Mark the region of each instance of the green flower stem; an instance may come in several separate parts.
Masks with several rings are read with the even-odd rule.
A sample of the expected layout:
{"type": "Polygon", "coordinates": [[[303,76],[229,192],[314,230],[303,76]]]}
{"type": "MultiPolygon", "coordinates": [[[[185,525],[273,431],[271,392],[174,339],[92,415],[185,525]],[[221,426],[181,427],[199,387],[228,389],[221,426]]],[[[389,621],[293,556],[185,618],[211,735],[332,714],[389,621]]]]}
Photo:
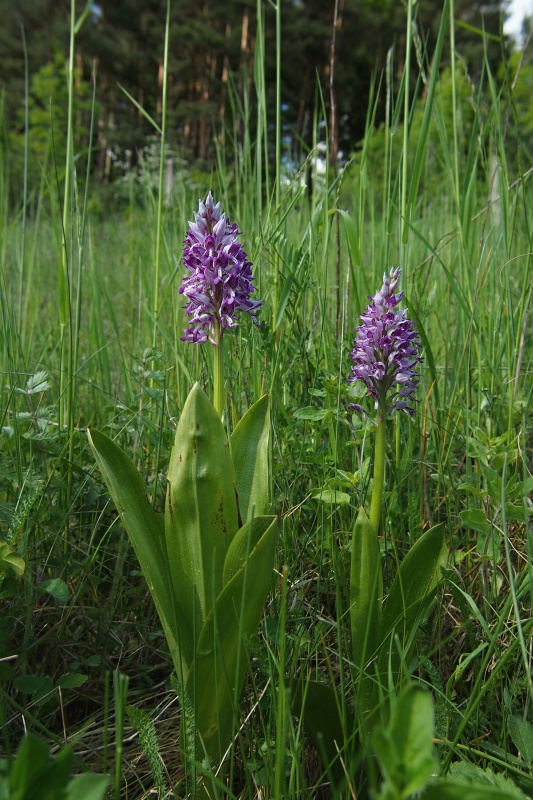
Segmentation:
{"type": "Polygon", "coordinates": [[[222,418],[224,407],[224,369],[223,346],[223,331],[219,323],[216,323],[214,338],[216,342],[214,361],[214,406],[219,416],[222,418]]]}
{"type": "Polygon", "coordinates": [[[374,474],[371,505],[369,518],[376,534],[378,534],[381,520],[385,471],[386,420],[382,418],[381,413],[378,413],[375,447],[374,470],[374,474]]]}

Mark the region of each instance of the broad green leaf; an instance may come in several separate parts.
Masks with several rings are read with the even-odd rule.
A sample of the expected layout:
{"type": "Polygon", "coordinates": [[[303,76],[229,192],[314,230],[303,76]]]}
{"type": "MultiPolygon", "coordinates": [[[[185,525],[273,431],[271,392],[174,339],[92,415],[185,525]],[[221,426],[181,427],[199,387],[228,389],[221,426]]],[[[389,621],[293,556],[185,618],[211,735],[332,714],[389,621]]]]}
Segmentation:
{"type": "Polygon", "coordinates": [[[56,686],[62,689],[72,689],[77,688],[84,684],[88,680],[88,676],[83,674],[77,673],[67,673],[59,678],[57,681],[56,686]]]}
{"type": "Polygon", "coordinates": [[[415,633],[430,603],[434,598],[442,569],[446,563],[447,553],[444,541],[444,530],[442,525],[438,525],[424,533],[413,546],[400,565],[386,602],[383,608],[379,632],[378,647],[380,651],[378,666],[379,673],[385,677],[391,669],[393,674],[398,674],[400,655],[395,645],[385,646],[392,638],[393,634],[397,634],[404,653],[413,645],[415,633]]]}
{"type": "Polygon", "coordinates": [[[185,676],[192,660],[194,650],[193,643],[192,620],[184,614],[178,600],[174,598],[167,558],[163,517],[155,512],[146,499],[142,477],[126,454],[109,438],[97,430],[89,430],[88,437],[102,475],[129,536],[158,612],[176,669],[180,676],[185,676]]]}
{"type": "Polygon", "coordinates": [[[525,720],[518,715],[514,715],[508,719],[508,725],[509,733],[514,744],[521,756],[528,765],[533,765],[533,724],[525,720]]]}
{"type": "Polygon", "coordinates": [[[239,508],[242,521],[246,521],[250,515],[261,516],[269,511],[269,457],[270,411],[269,395],[263,395],[246,413],[238,423],[231,437],[231,449],[236,479],[239,508]]]}
{"type": "Polygon", "coordinates": [[[457,490],[467,492],[476,496],[482,499],[486,498],[488,496],[487,492],[479,489],[479,488],[465,482],[457,485],[457,490]]]}
{"type": "Polygon", "coordinates": [[[41,588],[61,603],[63,604],[67,602],[70,595],[67,584],[62,579],[57,578],[55,579],[50,579],[45,581],[39,585],[41,588]]]}
{"type": "Polygon", "coordinates": [[[94,654],[84,659],[83,663],[87,666],[92,667],[100,666],[102,662],[102,656],[99,654],[94,654]]]}
{"type": "Polygon", "coordinates": [[[247,559],[266,531],[272,523],[273,516],[263,516],[249,519],[239,530],[232,540],[225,559],[223,575],[223,585],[225,586],[244,565],[247,559]]]}
{"type": "Polygon", "coordinates": [[[348,505],[350,502],[350,495],[341,491],[333,489],[323,489],[313,495],[312,498],[328,505],[348,505]]]}
{"type": "Polygon", "coordinates": [[[51,677],[47,675],[23,675],[14,678],[14,684],[17,689],[25,694],[36,695],[42,697],[55,689],[51,677]]]}
{"type": "Polygon", "coordinates": [[[529,478],[524,481],[517,481],[510,487],[511,481],[508,482],[506,489],[506,495],[508,500],[519,500],[525,497],[533,491],[533,478],[529,478]]]}
{"type": "Polygon", "coordinates": [[[446,563],[447,552],[445,547],[443,525],[438,525],[425,532],[416,542],[400,565],[383,610],[380,628],[379,641],[381,645],[401,623],[402,629],[402,640],[406,641],[414,628],[419,624],[420,616],[427,607],[428,600],[432,599],[436,591],[442,569],[446,563]]]}
{"type": "Polygon", "coordinates": [[[434,771],[435,763],[432,740],[434,724],[433,705],[430,693],[422,687],[410,683],[393,702],[390,722],[386,728],[380,727],[376,729],[372,738],[375,751],[381,767],[386,785],[383,796],[393,796],[399,800],[407,797],[423,788],[434,771]]]}
{"type": "Polygon", "coordinates": [[[105,775],[99,775],[92,773],[82,773],[72,778],[68,785],[65,800],[103,800],[109,783],[109,777],[105,775]]]}
{"type": "Polygon", "coordinates": [[[15,800],[32,800],[37,797],[41,800],[57,800],[58,797],[62,797],[70,776],[73,758],[72,746],[63,747],[55,759],[50,756],[47,745],[31,733],[24,737],[19,749],[10,776],[10,799],[15,800]]]}
{"type": "Polygon", "coordinates": [[[324,770],[334,784],[337,790],[341,790],[345,783],[346,774],[341,759],[346,744],[356,727],[348,709],[344,709],[345,720],[343,724],[340,699],[334,688],[323,683],[311,680],[300,679],[297,684],[292,695],[292,706],[294,714],[302,720],[305,732],[312,741],[323,762],[324,770]]]}
{"type": "Polygon", "coordinates": [[[428,786],[419,797],[419,800],[518,800],[526,797],[520,792],[517,794],[511,791],[504,789],[482,785],[466,785],[463,783],[456,783],[447,779],[442,779],[428,786]]]}
{"type": "Polygon", "coordinates": [[[178,424],[169,466],[165,515],[165,531],[167,552],[175,595],[194,629],[196,645],[202,626],[223,586],[223,568],[228,548],[239,526],[234,471],[229,446],[220,417],[197,382],[188,396],[178,424]]]}
{"type": "Polygon", "coordinates": [[[186,690],[195,711],[196,728],[201,740],[197,753],[203,755],[204,749],[215,763],[219,763],[230,741],[237,707],[241,696],[247,665],[246,638],[256,633],[267,594],[271,585],[277,529],[277,520],[273,516],[270,524],[242,567],[225,586],[208,616],[200,635],[194,662],[189,675],[186,690]]]}
{"type": "Polygon", "coordinates": [[[327,409],[322,409],[312,406],[306,406],[306,407],[299,409],[294,412],[294,416],[296,419],[312,421],[322,421],[326,416],[332,413],[327,409]]]}
{"type": "Polygon", "coordinates": [[[33,734],[26,734],[21,742],[11,771],[10,789],[12,793],[23,798],[29,788],[35,780],[40,778],[46,771],[50,765],[50,756],[48,748],[44,742],[33,734]]]}
{"type": "Polygon", "coordinates": [[[371,689],[363,673],[366,664],[376,651],[378,644],[383,586],[381,557],[378,538],[363,507],[361,507],[354,528],[352,539],[350,582],[350,616],[353,660],[360,672],[359,697],[362,711],[369,711],[369,694],[371,689]]]}
{"type": "Polygon", "coordinates": [[[507,503],[505,509],[506,507],[506,516],[508,520],[518,521],[523,522],[527,522],[529,518],[531,512],[529,508],[524,507],[523,503],[507,503]]]}
{"type": "Polygon", "coordinates": [[[490,525],[484,512],[480,509],[465,509],[460,512],[460,516],[464,526],[471,529],[483,532],[490,530],[490,525]]]}
{"type": "Polygon", "coordinates": [[[420,800],[526,800],[523,791],[501,772],[496,773],[489,769],[483,769],[472,763],[465,761],[460,761],[451,765],[450,771],[446,777],[437,779],[430,783],[420,796],[420,800]]]}
{"type": "MultiPolygon", "coordinates": [[[[496,772],[489,768],[483,768],[469,761],[458,761],[451,764],[450,769],[446,777],[446,781],[462,785],[465,788],[470,787],[477,791],[484,789],[487,790],[489,797],[493,797],[492,792],[495,790],[500,793],[500,797],[524,799],[524,795],[521,789],[501,771],[496,772]]],[[[466,796],[470,796],[469,788],[466,796]]]]}
{"type": "Polygon", "coordinates": [[[19,577],[24,573],[25,567],[25,562],[13,549],[9,544],[3,541],[0,541],[0,572],[12,571],[19,577]]]}

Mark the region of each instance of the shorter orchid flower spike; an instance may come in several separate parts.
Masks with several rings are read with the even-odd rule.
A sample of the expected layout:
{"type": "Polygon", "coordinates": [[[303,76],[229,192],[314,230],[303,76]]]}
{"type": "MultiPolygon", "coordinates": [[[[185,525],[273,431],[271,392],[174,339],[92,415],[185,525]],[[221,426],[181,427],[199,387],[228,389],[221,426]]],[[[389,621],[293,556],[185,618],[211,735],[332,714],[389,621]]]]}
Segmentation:
{"type": "MultiPolygon", "coordinates": [[[[413,416],[414,411],[413,401],[419,378],[415,367],[421,362],[419,337],[412,321],[406,316],[407,309],[395,310],[403,297],[403,292],[395,292],[402,272],[399,268],[392,268],[389,275],[384,274],[382,287],[373,297],[369,297],[370,303],[361,317],[351,353],[353,361],[352,376],[348,378],[349,382],[361,381],[365,384],[369,396],[373,398],[381,420],[399,409],[413,416]]],[[[363,407],[358,403],[350,407],[360,413],[364,413],[363,407]]]]}
{"type": "Polygon", "coordinates": [[[215,204],[210,191],[205,202],[199,201],[199,211],[194,213],[195,222],[190,221],[184,244],[184,264],[188,272],[179,290],[187,300],[185,307],[191,326],[185,329],[181,340],[196,343],[203,343],[208,340],[216,346],[224,329],[238,326],[241,312],[247,312],[257,326],[256,313],[263,302],[249,299],[254,290],[251,263],[237,238],[240,234],[236,224],[230,223],[222,211],[220,203],[215,204]]]}

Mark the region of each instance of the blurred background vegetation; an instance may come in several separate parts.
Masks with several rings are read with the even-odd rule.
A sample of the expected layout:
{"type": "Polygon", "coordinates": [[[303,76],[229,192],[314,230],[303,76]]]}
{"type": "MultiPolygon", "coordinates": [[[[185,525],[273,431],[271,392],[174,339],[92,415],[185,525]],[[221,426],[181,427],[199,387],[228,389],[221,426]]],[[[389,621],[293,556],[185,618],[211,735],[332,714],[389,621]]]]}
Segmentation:
{"type": "MultiPolygon", "coordinates": [[[[281,95],[283,162],[286,166],[301,164],[316,142],[316,113],[322,109],[322,140],[328,138],[330,163],[344,162],[356,151],[365,134],[370,108],[376,129],[387,120],[387,104],[399,89],[405,57],[405,7],[395,0],[287,0],[281,3],[281,95]]],[[[257,98],[254,80],[255,49],[259,25],[264,31],[265,118],[274,121],[276,104],[276,25],[274,5],[250,0],[180,0],[171,7],[168,94],[167,146],[175,164],[187,167],[188,175],[211,170],[223,129],[235,132],[237,149],[257,126],[257,98]]],[[[147,116],[160,125],[162,110],[163,52],[166,0],[102,0],[88,5],[88,14],[76,39],[75,148],[80,174],[90,146],[93,176],[102,186],[114,184],[113,199],[124,189],[124,180],[152,158],[155,128],[147,116]],[[95,118],[90,142],[90,126],[93,86],[95,90],[95,118]]],[[[28,183],[37,190],[42,180],[56,180],[55,165],[65,164],[68,95],[65,62],[69,46],[70,0],[0,0],[0,102],[3,107],[2,151],[9,153],[11,201],[16,203],[24,166],[25,97],[28,93],[29,141],[28,183]]],[[[528,157],[533,133],[533,68],[527,51],[502,34],[508,3],[459,0],[455,4],[456,29],[455,40],[464,125],[468,128],[478,104],[476,96],[487,66],[502,86],[508,83],[514,110],[509,119],[508,137],[513,137],[513,125],[521,128],[521,147],[528,157]]],[[[418,0],[414,34],[416,57],[411,60],[411,92],[423,107],[426,87],[424,77],[430,68],[425,54],[434,52],[442,4],[437,0],[418,0]]],[[[451,106],[451,81],[440,83],[445,102],[451,106]]],[[[442,66],[445,70],[450,49],[445,46],[442,66]]]]}

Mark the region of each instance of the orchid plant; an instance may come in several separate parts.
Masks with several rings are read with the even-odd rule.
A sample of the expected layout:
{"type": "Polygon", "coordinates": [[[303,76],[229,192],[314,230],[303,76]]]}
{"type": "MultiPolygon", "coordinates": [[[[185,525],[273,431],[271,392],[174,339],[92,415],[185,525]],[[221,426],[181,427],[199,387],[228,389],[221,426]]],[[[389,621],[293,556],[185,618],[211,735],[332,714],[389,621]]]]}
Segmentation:
{"type": "MultiPolygon", "coordinates": [[[[379,537],[384,509],[387,421],[399,410],[413,417],[418,378],[417,367],[421,362],[419,337],[406,309],[398,309],[404,293],[397,290],[401,275],[400,269],[394,268],[383,279],[383,283],[361,316],[351,353],[353,364],[349,382],[362,382],[374,408],[370,414],[361,403],[351,404],[352,410],[370,418],[375,429],[374,470],[369,516],[362,505],[353,528],[350,573],[349,612],[351,635],[351,660],[355,669],[356,680],[353,718],[340,713],[342,705],[332,688],[316,681],[302,681],[295,692],[295,710],[302,716],[307,732],[316,743],[334,784],[342,787],[346,777],[342,764],[342,743],[351,748],[359,738],[363,753],[370,743],[380,701],[401,683],[402,666],[414,646],[417,631],[434,597],[446,556],[442,524],[423,533],[400,564],[387,598],[384,603],[381,544],[379,537]]],[[[419,702],[418,694],[407,692],[402,702],[410,702],[410,697],[419,702]]]]}
{"type": "MultiPolygon", "coordinates": [[[[107,435],[92,429],[88,437],[103,476],[131,540],[159,614],[168,643],[182,697],[183,721],[180,744],[183,757],[193,773],[199,761],[206,759],[213,767],[221,763],[231,741],[247,668],[246,637],[255,635],[272,578],[277,517],[270,515],[268,459],[270,424],[268,395],[259,399],[239,422],[228,440],[221,417],[224,409],[223,334],[240,323],[240,314],[246,313],[255,321],[261,302],[249,298],[254,289],[251,263],[238,239],[237,225],[231,224],[209,193],[187,230],[183,261],[188,272],[179,291],[184,295],[189,322],[182,340],[194,344],[209,343],[217,349],[214,361],[214,404],[197,383],[191,390],[178,423],[169,466],[164,517],[156,513],[145,496],[142,478],[127,455],[107,435]]],[[[205,794],[205,783],[198,791],[205,794]]]]}
{"type": "MultiPolygon", "coordinates": [[[[442,525],[436,526],[421,536],[400,566],[386,603],[382,605],[382,574],[381,551],[378,537],[382,519],[385,475],[387,419],[400,410],[413,417],[418,378],[417,367],[421,362],[419,337],[413,323],[407,316],[407,310],[398,308],[404,293],[396,290],[401,276],[400,268],[393,268],[362,314],[351,354],[353,365],[349,382],[362,382],[373,402],[376,417],[373,421],[375,427],[374,472],[369,517],[361,507],[354,529],[350,581],[350,611],[353,657],[359,672],[359,709],[367,715],[374,706],[380,684],[384,683],[391,668],[397,680],[400,656],[414,644],[413,634],[428,604],[434,596],[445,553],[442,525]],[[403,626],[400,651],[393,641],[403,626]],[[368,666],[374,663],[377,655],[377,666],[369,673],[368,666]]],[[[361,404],[353,404],[351,409],[363,414],[367,413],[361,404]]]]}

